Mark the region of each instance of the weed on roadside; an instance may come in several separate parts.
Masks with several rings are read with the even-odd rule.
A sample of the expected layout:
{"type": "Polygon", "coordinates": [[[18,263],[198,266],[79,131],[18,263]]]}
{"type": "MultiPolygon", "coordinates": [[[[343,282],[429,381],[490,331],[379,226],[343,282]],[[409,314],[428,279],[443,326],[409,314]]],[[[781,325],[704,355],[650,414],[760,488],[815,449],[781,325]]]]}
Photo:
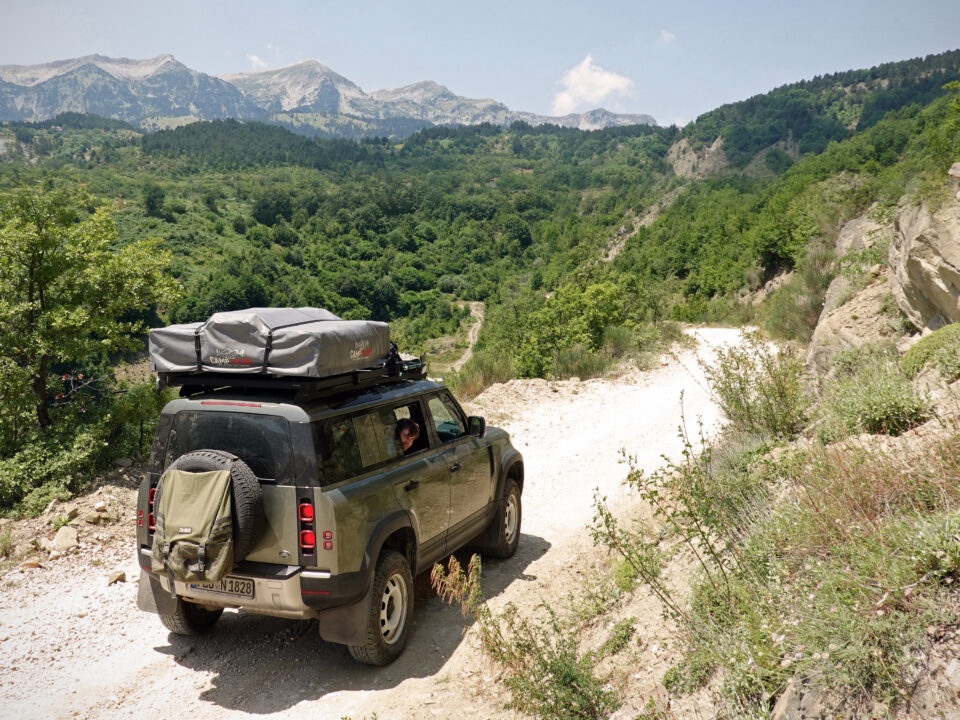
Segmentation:
{"type": "Polygon", "coordinates": [[[847,436],[864,432],[898,435],[930,418],[932,414],[931,402],[915,388],[893,358],[880,355],[867,357],[863,362],[846,373],[842,372],[826,383],[818,412],[819,420],[818,429],[820,437],[824,442],[833,442],[847,436]]]}
{"type": "Polygon", "coordinates": [[[574,718],[586,720],[606,718],[620,705],[615,694],[594,675],[594,659],[591,653],[579,654],[579,635],[571,630],[569,624],[548,606],[541,606],[541,621],[523,616],[515,605],[509,603],[500,613],[494,613],[485,602],[480,585],[480,558],[474,555],[465,571],[453,556],[446,567],[435,565],[431,574],[432,585],[444,600],[459,604],[464,615],[472,617],[484,652],[501,670],[504,683],[511,693],[510,707],[546,720],[565,720],[574,718]]]}
{"type": "Polygon", "coordinates": [[[806,423],[806,412],[810,399],[805,388],[805,366],[798,353],[789,347],[777,348],[764,341],[755,333],[746,333],[742,343],[718,350],[716,361],[702,366],[715,399],[733,426],[745,432],[780,439],[794,437],[806,423]]]}
{"type": "MultiPolygon", "coordinates": [[[[873,445],[766,453],[738,440],[734,449],[688,446],[683,458],[655,480],[633,472],[631,479],[651,504],[671,539],[672,551],[686,551],[700,567],[688,602],[681,602],[656,572],[637,575],[660,598],[667,613],[678,619],[686,655],[662,679],[671,693],[691,692],[714,677],[734,716],[765,714],[790,679],[799,677],[850,697],[872,696],[892,707],[909,692],[908,669],[925,641],[924,629],[958,623],[955,585],[960,575],[960,436],[910,451],[886,452],[873,445]]],[[[647,527],[644,535],[622,529],[598,501],[594,539],[626,560],[664,549],[647,527]]]]}
{"type": "Polygon", "coordinates": [[[616,623],[611,631],[610,635],[597,651],[596,656],[601,658],[617,654],[627,646],[634,636],[637,619],[634,617],[628,617],[622,619],[616,623]]]}
{"type": "Polygon", "coordinates": [[[11,556],[15,548],[16,542],[12,527],[7,527],[0,535],[0,558],[5,559],[11,556]]]}

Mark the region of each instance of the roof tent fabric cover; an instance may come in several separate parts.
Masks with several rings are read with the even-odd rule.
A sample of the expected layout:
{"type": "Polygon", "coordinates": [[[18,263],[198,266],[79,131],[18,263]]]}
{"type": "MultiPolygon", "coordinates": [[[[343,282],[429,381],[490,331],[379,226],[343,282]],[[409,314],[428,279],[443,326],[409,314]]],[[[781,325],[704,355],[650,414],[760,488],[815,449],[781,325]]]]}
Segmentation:
{"type": "Polygon", "coordinates": [[[315,308],[252,308],[245,310],[216,313],[205,322],[174,325],[153,329],[149,333],[150,369],[157,372],[267,373],[279,376],[325,377],[378,366],[387,361],[390,349],[388,324],[380,322],[342,319],[326,310],[315,308]]]}

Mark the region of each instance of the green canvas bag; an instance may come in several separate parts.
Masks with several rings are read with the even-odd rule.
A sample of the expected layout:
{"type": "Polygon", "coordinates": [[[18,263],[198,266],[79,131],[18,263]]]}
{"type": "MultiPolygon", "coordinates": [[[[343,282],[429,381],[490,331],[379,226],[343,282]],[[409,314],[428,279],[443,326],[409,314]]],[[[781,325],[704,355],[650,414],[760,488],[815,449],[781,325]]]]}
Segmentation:
{"type": "Polygon", "coordinates": [[[217,582],[229,573],[233,566],[233,537],[231,503],[231,473],[227,469],[204,472],[192,472],[170,469],[164,473],[158,485],[158,507],[156,515],[156,527],[152,548],[152,571],[169,576],[171,594],[175,593],[173,581],[205,583],[217,582]]]}

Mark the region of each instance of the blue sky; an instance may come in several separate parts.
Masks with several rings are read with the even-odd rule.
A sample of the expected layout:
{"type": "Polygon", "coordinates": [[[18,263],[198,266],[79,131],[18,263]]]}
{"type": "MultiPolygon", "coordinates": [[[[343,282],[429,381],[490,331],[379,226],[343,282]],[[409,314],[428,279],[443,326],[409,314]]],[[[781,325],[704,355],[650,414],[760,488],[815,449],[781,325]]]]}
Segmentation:
{"type": "Polygon", "coordinates": [[[651,2],[536,0],[457,2],[450,0],[274,0],[166,0],[146,3],[133,0],[1,0],[0,9],[0,64],[33,64],[89,54],[142,58],[168,52],[195,70],[216,74],[279,66],[314,57],[369,91],[432,79],[467,97],[492,97],[515,109],[551,114],[603,106],[615,111],[652,114],[660,124],[683,123],[725,102],[737,101],[783,84],[818,75],[960,48],[960,2],[956,0],[745,1],[737,2],[686,0],[651,2]]]}

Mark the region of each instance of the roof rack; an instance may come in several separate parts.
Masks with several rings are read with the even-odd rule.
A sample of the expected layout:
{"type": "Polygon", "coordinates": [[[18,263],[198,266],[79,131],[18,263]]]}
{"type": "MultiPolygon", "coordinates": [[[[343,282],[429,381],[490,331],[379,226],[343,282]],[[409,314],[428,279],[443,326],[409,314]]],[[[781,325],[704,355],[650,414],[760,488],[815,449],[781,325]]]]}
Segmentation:
{"type": "Polygon", "coordinates": [[[426,377],[426,368],[422,358],[402,358],[398,354],[384,365],[374,368],[359,370],[323,378],[299,376],[277,376],[264,373],[250,374],[206,372],[158,372],[157,389],[179,386],[182,397],[224,389],[261,390],[291,392],[297,400],[304,400],[341,391],[377,385],[387,381],[406,380],[418,380],[426,377]]]}

